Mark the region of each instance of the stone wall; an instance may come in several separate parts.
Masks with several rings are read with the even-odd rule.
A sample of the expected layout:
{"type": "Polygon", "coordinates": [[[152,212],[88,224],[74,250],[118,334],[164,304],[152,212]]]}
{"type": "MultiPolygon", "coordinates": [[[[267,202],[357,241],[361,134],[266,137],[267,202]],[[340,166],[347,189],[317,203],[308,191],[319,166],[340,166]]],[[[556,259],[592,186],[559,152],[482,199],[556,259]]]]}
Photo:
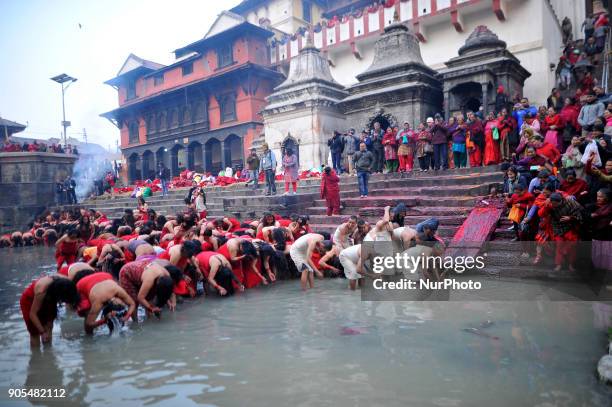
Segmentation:
{"type": "Polygon", "coordinates": [[[55,203],[55,183],[71,174],[76,157],[64,154],[44,153],[20,153],[0,153],[0,207],[0,233],[5,233],[23,229],[40,213],[48,206],[55,203]]]}

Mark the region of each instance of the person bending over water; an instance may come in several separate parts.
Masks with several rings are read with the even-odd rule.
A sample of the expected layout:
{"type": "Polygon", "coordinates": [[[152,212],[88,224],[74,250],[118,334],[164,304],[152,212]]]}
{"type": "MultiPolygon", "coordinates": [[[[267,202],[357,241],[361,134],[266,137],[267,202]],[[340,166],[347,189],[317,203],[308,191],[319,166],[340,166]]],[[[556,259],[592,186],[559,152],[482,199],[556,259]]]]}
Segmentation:
{"type": "Polygon", "coordinates": [[[55,255],[57,263],[57,269],[60,269],[64,262],[69,265],[75,262],[77,258],[78,249],[79,241],[79,233],[76,228],[72,228],[57,241],[55,245],[56,247],[56,253],[55,255]]]}
{"type": "Polygon", "coordinates": [[[345,222],[339,225],[336,229],[334,233],[333,238],[334,245],[338,246],[340,251],[349,247],[353,244],[352,237],[353,233],[356,231],[358,218],[353,215],[345,222]]]}
{"type": "Polygon", "coordinates": [[[57,315],[57,303],[63,302],[75,308],[79,299],[74,282],[60,275],[46,276],[32,282],[23,292],[20,299],[20,306],[27,329],[30,334],[30,342],[32,346],[39,346],[41,338],[43,343],[51,343],[53,323],[57,315]]]}
{"type": "Polygon", "coordinates": [[[119,273],[119,284],[135,302],[143,306],[146,310],[148,314],[154,314],[159,318],[161,315],[161,308],[166,304],[170,311],[174,311],[176,307],[176,297],[173,291],[174,286],[182,281],[183,275],[182,271],[175,266],[161,261],[140,260],[127,263],[121,269],[119,273]],[[151,304],[155,298],[155,305],[151,304]]]}
{"type": "Polygon", "coordinates": [[[314,274],[323,279],[323,274],[318,269],[312,261],[312,255],[315,250],[322,255],[332,249],[332,243],[319,234],[315,233],[309,233],[297,239],[290,248],[290,256],[294,263],[297,269],[301,274],[301,286],[303,290],[307,290],[308,286],[314,288],[314,274]]]}
{"type": "Polygon", "coordinates": [[[361,258],[361,244],[356,245],[343,249],[340,253],[339,258],[344,270],[345,277],[349,280],[349,288],[352,290],[356,290],[357,284],[362,285],[363,281],[361,258]]]}
{"type": "Polygon", "coordinates": [[[239,287],[240,291],[244,291],[245,287],[232,271],[231,263],[221,254],[210,251],[206,251],[200,253],[196,256],[200,270],[212,287],[218,291],[220,296],[230,295],[234,295],[234,286],[233,282],[239,287]]]}
{"type": "Polygon", "coordinates": [[[134,313],[136,309],[136,303],[121,286],[114,281],[111,274],[102,272],[98,272],[86,276],[80,279],[76,284],[76,288],[80,297],[80,301],[78,307],[78,314],[85,317],[84,326],[86,334],[93,334],[95,328],[99,326],[107,323],[107,318],[114,315],[115,311],[108,314],[100,320],[96,320],[99,314],[105,307],[127,306],[129,310],[122,316],[122,322],[126,322],[134,313]]]}

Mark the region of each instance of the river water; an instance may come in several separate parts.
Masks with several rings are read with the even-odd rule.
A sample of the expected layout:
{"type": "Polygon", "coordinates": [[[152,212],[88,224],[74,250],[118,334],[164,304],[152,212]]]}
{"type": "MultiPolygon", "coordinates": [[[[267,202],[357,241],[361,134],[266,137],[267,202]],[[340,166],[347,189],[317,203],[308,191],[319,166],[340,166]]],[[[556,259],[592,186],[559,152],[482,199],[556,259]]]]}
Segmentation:
{"type": "MultiPolygon", "coordinates": [[[[40,247],[0,251],[0,405],[40,405],[277,406],[609,406],[612,402],[612,388],[598,383],[593,372],[606,343],[598,303],[584,302],[362,302],[358,292],[347,292],[345,279],[318,281],[316,289],[302,294],[297,281],[283,282],[226,299],[204,298],[180,304],[177,313],[164,313],[162,321],[151,320],[111,337],[102,329],[93,338],[83,336],[82,320],[71,314],[55,325],[53,346],[42,351],[31,352],[28,335],[21,318],[18,301],[21,291],[32,278],[54,270],[52,250],[40,247]],[[8,400],[7,388],[65,388],[67,400],[8,400]],[[495,323],[485,331],[500,338],[495,340],[461,330],[488,320],[495,323]]],[[[510,284],[509,291],[522,288],[510,284]]]]}

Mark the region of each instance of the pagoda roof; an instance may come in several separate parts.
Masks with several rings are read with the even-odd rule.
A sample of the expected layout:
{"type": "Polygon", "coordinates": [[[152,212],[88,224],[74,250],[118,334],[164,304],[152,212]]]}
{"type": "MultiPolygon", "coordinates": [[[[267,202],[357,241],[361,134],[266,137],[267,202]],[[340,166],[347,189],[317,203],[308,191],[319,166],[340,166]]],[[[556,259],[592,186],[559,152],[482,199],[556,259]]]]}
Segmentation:
{"type": "Polygon", "coordinates": [[[266,29],[250,23],[243,17],[230,11],[222,11],[203,38],[185,46],[177,49],[174,52],[176,57],[179,58],[189,53],[196,52],[202,52],[205,48],[215,47],[222,43],[231,37],[243,33],[247,33],[253,35],[258,35],[267,39],[275,34],[266,29]]]}
{"type": "Polygon", "coordinates": [[[132,53],[131,52],[115,77],[103,83],[113,86],[119,85],[125,77],[131,77],[140,75],[140,74],[152,72],[165,67],[165,65],[141,58],[132,53]]]}

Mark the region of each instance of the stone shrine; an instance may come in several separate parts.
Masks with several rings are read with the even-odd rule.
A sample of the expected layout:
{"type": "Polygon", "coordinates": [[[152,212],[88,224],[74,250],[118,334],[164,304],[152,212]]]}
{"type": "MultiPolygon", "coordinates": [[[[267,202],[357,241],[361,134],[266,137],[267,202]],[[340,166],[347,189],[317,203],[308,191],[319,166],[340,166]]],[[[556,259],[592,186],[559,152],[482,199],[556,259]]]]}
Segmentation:
{"type": "Polygon", "coordinates": [[[376,42],[374,59],[370,67],[364,72],[357,75],[358,83],[348,88],[350,95],[342,101],[341,107],[346,116],[347,123],[354,127],[371,127],[373,121],[380,121],[383,128],[389,125],[398,125],[400,121],[408,121],[413,126],[440,111],[442,103],[442,87],[435,71],[424,64],[421,54],[418,39],[410,29],[398,21],[385,28],[384,32],[376,42]]]}
{"type": "Polygon", "coordinates": [[[262,112],[264,118],[265,140],[276,155],[279,162],[286,148],[291,147],[298,157],[301,169],[309,169],[327,162],[327,140],[334,130],[346,128],[345,118],[337,105],[347,94],[342,85],[336,82],[331,75],[327,59],[309,42],[291,62],[290,69],[287,79],[274,89],[273,93],[267,97],[268,104],[262,112]]]}
{"type": "Polygon", "coordinates": [[[518,59],[506,49],[506,43],[499,38],[485,26],[480,25],[470,34],[465,43],[458,51],[459,56],[453,58],[445,62],[446,68],[440,72],[444,88],[445,113],[447,118],[452,114],[469,110],[477,111],[481,105],[485,113],[495,110],[495,99],[497,86],[502,85],[509,99],[517,93],[521,95],[525,81],[531,75],[526,69],[522,67],[518,59]]]}

